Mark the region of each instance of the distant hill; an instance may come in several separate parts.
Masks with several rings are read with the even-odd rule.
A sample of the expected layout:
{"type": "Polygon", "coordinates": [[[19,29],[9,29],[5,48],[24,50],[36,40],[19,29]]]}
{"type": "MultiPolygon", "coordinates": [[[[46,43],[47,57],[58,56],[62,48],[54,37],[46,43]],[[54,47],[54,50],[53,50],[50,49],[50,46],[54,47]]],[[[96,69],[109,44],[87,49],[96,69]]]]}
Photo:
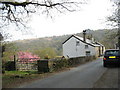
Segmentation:
{"type": "MultiPolygon", "coordinates": [[[[44,48],[51,47],[49,48],[54,48],[56,51],[57,55],[62,55],[62,44],[67,38],[71,36],[72,35],[63,35],[61,36],[46,37],[42,38],[30,39],[22,40],[14,41],[15,45],[20,49],[18,50],[25,51],[32,51],[40,49],[38,50],[40,50],[44,48]]],[[[103,44],[103,46],[104,44],[106,48],[114,48],[114,45],[117,41],[117,36],[116,38],[117,30],[118,29],[107,30],[109,29],[102,30],[102,29],[100,30],[96,30],[92,31],[94,30],[89,30],[89,34],[88,32],[87,37],[91,37],[92,36],[95,40],[96,41],[97,41],[103,44]]],[[[82,33],[77,33],[75,34],[82,37],[82,33]]]]}

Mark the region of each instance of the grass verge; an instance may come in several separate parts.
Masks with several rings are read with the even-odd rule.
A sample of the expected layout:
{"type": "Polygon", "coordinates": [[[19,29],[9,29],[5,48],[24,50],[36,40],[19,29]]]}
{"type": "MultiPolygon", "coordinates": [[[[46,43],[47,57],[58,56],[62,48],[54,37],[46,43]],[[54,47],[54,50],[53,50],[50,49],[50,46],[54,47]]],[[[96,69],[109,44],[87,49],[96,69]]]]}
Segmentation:
{"type": "Polygon", "coordinates": [[[2,75],[2,88],[16,88],[20,86],[21,85],[22,85],[33,82],[33,81],[47,77],[55,74],[59,72],[64,72],[62,71],[71,70],[67,68],[64,68],[58,71],[45,73],[39,74],[38,75],[37,71],[6,71],[4,75],[2,75]]]}

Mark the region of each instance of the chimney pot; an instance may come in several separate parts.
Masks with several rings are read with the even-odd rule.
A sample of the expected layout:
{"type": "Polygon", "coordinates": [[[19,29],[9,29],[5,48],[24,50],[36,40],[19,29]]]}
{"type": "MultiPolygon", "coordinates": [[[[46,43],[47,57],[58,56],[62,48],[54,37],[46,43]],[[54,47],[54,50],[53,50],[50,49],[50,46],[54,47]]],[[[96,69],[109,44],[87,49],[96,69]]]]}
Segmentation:
{"type": "Polygon", "coordinates": [[[86,30],[83,30],[83,41],[86,42],[86,30]]]}

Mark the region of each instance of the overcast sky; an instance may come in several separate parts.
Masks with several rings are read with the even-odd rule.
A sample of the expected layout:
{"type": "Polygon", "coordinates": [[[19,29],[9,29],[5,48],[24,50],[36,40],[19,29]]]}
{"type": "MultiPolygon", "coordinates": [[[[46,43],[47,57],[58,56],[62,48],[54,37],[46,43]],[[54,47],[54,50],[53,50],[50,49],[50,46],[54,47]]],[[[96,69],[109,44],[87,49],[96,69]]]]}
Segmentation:
{"type": "Polygon", "coordinates": [[[18,31],[13,30],[13,28],[12,27],[12,32],[9,33],[12,34],[11,40],[16,40],[32,38],[36,38],[50,36],[56,36],[68,34],[73,34],[82,32],[85,29],[90,29],[94,30],[101,29],[110,28],[110,26],[107,26],[105,22],[107,16],[111,15],[112,2],[111,4],[110,1],[111,0],[89,0],[90,2],[88,4],[84,5],[81,6],[81,10],[76,12],[69,13],[63,14],[57,14],[59,15],[58,17],[56,13],[56,17],[53,20],[45,17],[44,15],[37,15],[33,16],[29,24],[31,27],[29,31],[31,33],[25,33],[18,31]]]}

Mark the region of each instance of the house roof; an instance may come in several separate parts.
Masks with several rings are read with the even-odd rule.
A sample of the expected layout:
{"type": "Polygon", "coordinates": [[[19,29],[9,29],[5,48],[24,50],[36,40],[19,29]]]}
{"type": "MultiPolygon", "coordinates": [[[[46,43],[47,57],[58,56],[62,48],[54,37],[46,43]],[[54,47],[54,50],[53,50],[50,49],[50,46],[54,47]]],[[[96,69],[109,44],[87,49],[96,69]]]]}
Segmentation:
{"type": "Polygon", "coordinates": [[[91,40],[87,39],[86,38],[86,42],[82,40],[84,39],[83,38],[75,35],[71,35],[68,39],[63,42],[62,44],[66,43],[69,39],[73,37],[77,39],[82,42],[94,47],[95,47],[104,46],[98,42],[92,42],[91,40]]]}
{"type": "Polygon", "coordinates": [[[94,42],[97,44],[101,46],[105,46],[99,42],[94,42]]]}

